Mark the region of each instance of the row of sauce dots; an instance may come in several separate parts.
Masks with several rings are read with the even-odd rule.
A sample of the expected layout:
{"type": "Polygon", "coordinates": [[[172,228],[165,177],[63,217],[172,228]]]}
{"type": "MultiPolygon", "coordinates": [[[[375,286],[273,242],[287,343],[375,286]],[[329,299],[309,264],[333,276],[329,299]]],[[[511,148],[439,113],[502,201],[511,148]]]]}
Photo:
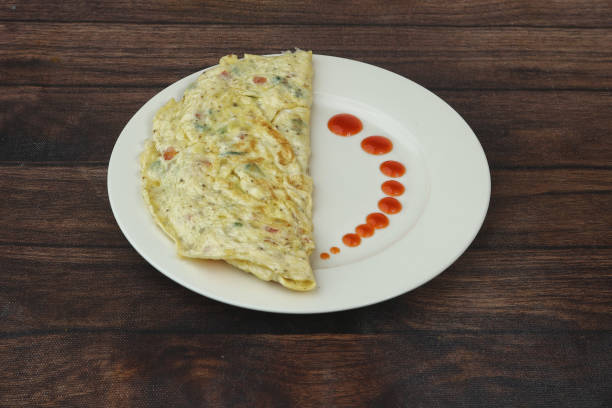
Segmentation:
{"type": "MultiPolygon", "coordinates": [[[[355,247],[361,244],[361,239],[373,236],[376,229],[381,229],[389,226],[389,219],[385,214],[395,214],[401,211],[403,205],[393,196],[401,196],[405,191],[404,185],[395,180],[387,180],[381,186],[382,192],[388,196],[378,201],[378,207],[382,213],[376,212],[367,215],[365,223],[357,226],[354,233],[347,233],[342,238],[342,242],[349,247],[355,247]]],[[[355,116],[347,113],[333,115],[328,122],[328,127],[330,131],[337,135],[345,137],[352,136],[360,132],[363,128],[361,120],[355,116]]],[[[367,137],[361,141],[361,148],[369,154],[382,155],[389,153],[393,148],[392,142],[387,137],[374,135],[367,137]]],[[[402,163],[390,160],[382,163],[379,167],[381,172],[388,177],[395,178],[403,176],[406,170],[402,163]]],[[[320,258],[325,260],[331,258],[329,253],[324,252],[320,254],[320,258]]],[[[332,246],[329,252],[336,254],[341,251],[338,247],[332,246]]]]}

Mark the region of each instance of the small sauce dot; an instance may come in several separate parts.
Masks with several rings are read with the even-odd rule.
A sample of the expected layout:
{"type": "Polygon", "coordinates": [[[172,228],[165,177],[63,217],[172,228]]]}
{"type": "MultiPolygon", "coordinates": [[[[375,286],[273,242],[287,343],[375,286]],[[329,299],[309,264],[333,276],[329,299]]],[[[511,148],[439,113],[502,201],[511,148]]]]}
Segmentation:
{"type": "Polygon", "coordinates": [[[368,225],[370,225],[376,229],[381,229],[387,227],[389,224],[389,220],[387,216],[381,213],[371,213],[366,217],[366,221],[368,225]]]}
{"type": "Polygon", "coordinates": [[[328,122],[328,127],[330,131],[340,136],[351,136],[356,134],[360,132],[363,128],[361,120],[355,116],[347,113],[341,113],[333,116],[328,122]]]}
{"type": "Polygon", "coordinates": [[[392,142],[388,138],[381,136],[371,136],[364,139],[361,143],[362,149],[368,153],[376,155],[380,155],[388,153],[392,150],[393,146],[392,142]]]}
{"type": "Polygon", "coordinates": [[[374,227],[368,224],[362,224],[358,226],[357,226],[355,230],[356,234],[363,238],[371,237],[374,233],[374,227]]]}
{"type": "Polygon", "coordinates": [[[395,178],[400,177],[405,174],[406,169],[402,163],[395,161],[385,161],[380,165],[380,169],[382,173],[389,177],[395,178]]]}
{"type": "Polygon", "coordinates": [[[391,196],[399,196],[403,194],[405,190],[404,186],[401,183],[394,180],[388,180],[382,184],[381,188],[384,193],[391,196]]]}
{"type": "Polygon", "coordinates": [[[356,234],[355,234],[350,233],[343,236],[342,240],[345,245],[351,247],[355,247],[361,244],[361,238],[356,234]]]}
{"type": "Polygon", "coordinates": [[[378,208],[383,212],[389,214],[395,214],[401,211],[402,207],[401,203],[397,199],[390,197],[385,197],[378,202],[378,208]]]}
{"type": "Polygon", "coordinates": [[[340,250],[339,248],[334,246],[330,248],[330,252],[333,254],[337,254],[341,251],[340,250]]]}
{"type": "Polygon", "coordinates": [[[326,260],[330,258],[330,255],[327,253],[325,252],[320,254],[320,258],[326,260]]]}

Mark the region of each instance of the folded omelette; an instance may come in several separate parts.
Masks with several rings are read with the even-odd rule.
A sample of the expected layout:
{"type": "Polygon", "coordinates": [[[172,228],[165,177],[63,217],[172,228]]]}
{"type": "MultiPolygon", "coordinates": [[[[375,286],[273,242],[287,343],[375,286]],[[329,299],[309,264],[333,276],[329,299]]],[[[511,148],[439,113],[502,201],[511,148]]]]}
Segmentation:
{"type": "Polygon", "coordinates": [[[153,135],[147,142],[141,157],[143,196],[156,222],[175,241],[178,254],[185,257],[207,259],[221,259],[266,281],[276,281],[290,289],[304,291],[312,289],[317,285],[308,258],[314,247],[312,235],[312,181],[308,174],[308,163],[310,154],[309,123],[312,98],[312,53],[298,50],[275,56],[245,55],[243,60],[231,55],[222,58],[218,66],[206,71],[186,90],[181,101],[171,100],[156,113],[153,123],[153,135]]]}

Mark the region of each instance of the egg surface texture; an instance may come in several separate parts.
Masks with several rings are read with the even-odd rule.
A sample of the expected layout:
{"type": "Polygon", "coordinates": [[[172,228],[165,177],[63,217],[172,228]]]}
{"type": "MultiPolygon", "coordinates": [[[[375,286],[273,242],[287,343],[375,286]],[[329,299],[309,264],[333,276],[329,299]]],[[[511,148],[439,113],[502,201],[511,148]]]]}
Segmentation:
{"type": "Polygon", "coordinates": [[[181,101],[171,100],[155,114],[152,133],[141,156],[142,185],[144,199],[157,224],[176,244],[177,253],[184,257],[223,260],[266,281],[275,281],[290,289],[303,291],[315,288],[316,282],[308,259],[314,247],[312,232],[312,181],[308,173],[310,150],[309,126],[313,75],[311,52],[298,50],[275,56],[246,55],[240,60],[233,54],[222,58],[219,65],[204,72],[185,92],[181,101]]]}

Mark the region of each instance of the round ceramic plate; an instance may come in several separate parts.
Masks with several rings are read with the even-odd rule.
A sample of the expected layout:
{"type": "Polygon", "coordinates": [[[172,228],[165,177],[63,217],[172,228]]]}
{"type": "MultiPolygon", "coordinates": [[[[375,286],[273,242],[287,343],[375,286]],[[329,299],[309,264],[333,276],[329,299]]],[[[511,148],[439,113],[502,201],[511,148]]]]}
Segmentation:
{"type": "Polygon", "coordinates": [[[314,313],[344,310],[377,303],[412,290],[440,274],[464,252],[476,235],[485,217],[490,197],[490,176],[486,158],[477,138],[462,118],[440,98],[410,80],[375,66],[351,60],[316,54],[313,58],[315,76],[311,132],[312,153],[310,169],[314,182],[313,211],[316,249],[310,257],[318,284],[317,290],[304,293],[290,291],[275,283],[261,281],[220,261],[191,260],[178,257],[172,242],[155,224],[141,196],[138,156],[151,132],[154,113],[171,98],[178,99],[202,71],[193,74],[169,86],[151,99],[133,116],[119,136],[111,156],[108,171],[108,193],[113,213],[121,229],[132,246],[155,268],[178,283],[202,295],[234,305],[257,310],[286,313],[314,313]],[[379,166],[385,160],[398,160],[406,166],[406,174],[398,179],[407,189],[399,198],[403,209],[390,217],[389,227],[377,231],[355,248],[342,245],[342,236],[364,222],[367,214],[378,211],[377,203],[384,196],[380,185],[389,178],[380,173],[379,166]],[[328,120],[337,113],[351,113],[363,121],[363,131],[351,137],[335,136],[327,127],[328,120]],[[361,140],[370,135],[381,135],[390,139],[395,147],[390,153],[378,156],[365,153],[360,146],[361,140]],[[327,260],[320,259],[321,252],[328,252],[332,245],[342,250],[327,260]]]}

